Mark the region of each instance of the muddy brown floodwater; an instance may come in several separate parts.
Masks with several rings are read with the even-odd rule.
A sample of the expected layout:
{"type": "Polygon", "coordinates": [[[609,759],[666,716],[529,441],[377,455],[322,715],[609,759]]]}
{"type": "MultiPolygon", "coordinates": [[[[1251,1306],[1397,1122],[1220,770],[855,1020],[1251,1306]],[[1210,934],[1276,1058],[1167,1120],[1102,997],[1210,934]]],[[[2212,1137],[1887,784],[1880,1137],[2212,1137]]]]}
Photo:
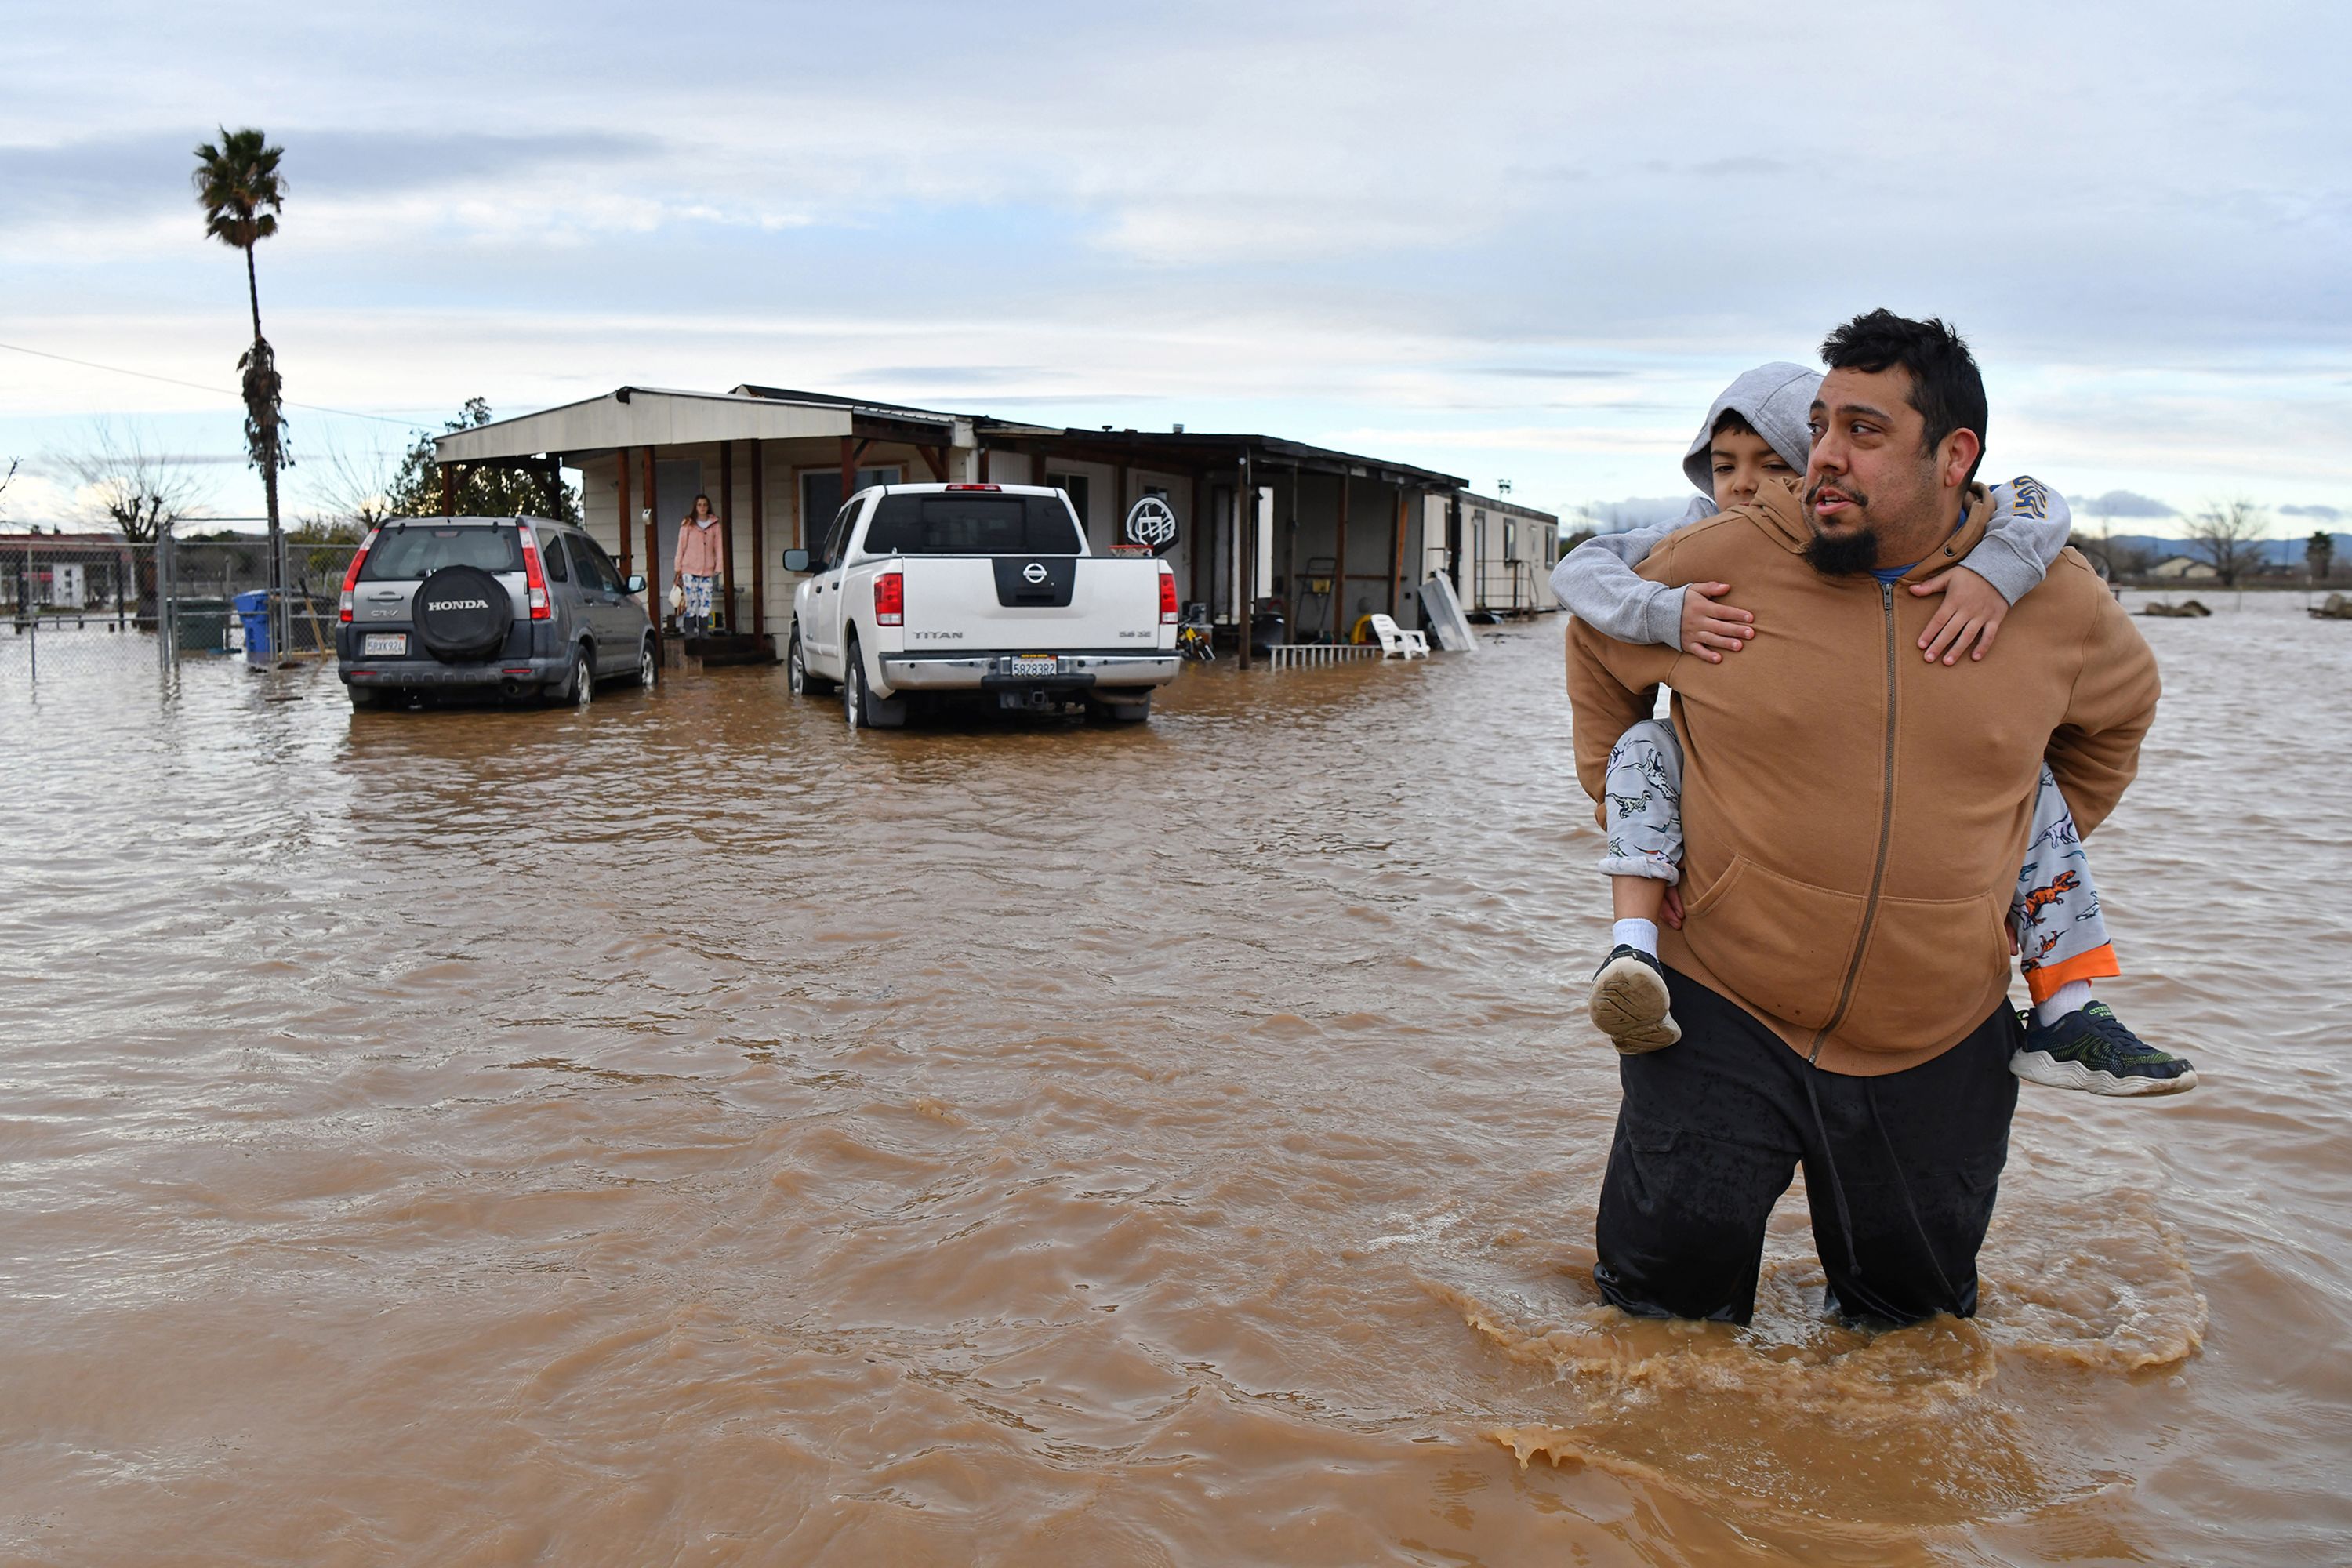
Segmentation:
{"type": "Polygon", "coordinates": [[[765,671],[728,671],[572,712],[351,714],[331,678],[191,667],[167,700],[135,678],[0,689],[5,985],[0,992],[0,1561],[32,1563],[2312,1563],[2352,1556],[2352,1155],[2345,983],[2352,965],[2352,626],[2307,621],[2291,598],[2253,596],[2206,621],[2145,621],[2169,689],[2140,784],[2092,846],[2130,977],[2108,990],[2126,1019],[2196,1058],[2203,1087],[2156,1108],[2025,1089],[1977,1319],[1869,1337],[1828,1326],[1800,1194],[1782,1203],[1753,1331],[1624,1322],[1595,1304],[1591,1221],[1615,1102],[1614,1060],[1574,1001],[1606,928],[1588,807],[1571,780],[1556,621],[1421,667],[1188,675],[1145,730],[992,724],[858,737],[765,671]]]}

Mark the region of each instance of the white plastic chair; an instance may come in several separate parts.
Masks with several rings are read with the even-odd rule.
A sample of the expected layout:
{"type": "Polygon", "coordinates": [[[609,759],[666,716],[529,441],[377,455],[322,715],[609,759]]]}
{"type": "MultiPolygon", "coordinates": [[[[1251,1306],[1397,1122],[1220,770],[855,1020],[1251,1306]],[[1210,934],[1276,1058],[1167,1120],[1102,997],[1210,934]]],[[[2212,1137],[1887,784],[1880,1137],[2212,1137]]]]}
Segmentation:
{"type": "Polygon", "coordinates": [[[1385,614],[1374,614],[1369,617],[1370,624],[1383,650],[1383,658],[1427,658],[1429,650],[1427,639],[1423,632],[1401,629],[1392,617],[1385,614]]]}

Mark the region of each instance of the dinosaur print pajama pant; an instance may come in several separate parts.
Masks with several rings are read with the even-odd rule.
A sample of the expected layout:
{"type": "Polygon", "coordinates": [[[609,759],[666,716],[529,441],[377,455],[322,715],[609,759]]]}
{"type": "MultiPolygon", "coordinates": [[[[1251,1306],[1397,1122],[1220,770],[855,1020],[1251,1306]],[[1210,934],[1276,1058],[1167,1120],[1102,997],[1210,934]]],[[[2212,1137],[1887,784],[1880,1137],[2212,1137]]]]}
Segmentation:
{"type": "MultiPolygon", "coordinates": [[[[2070,810],[2050,769],[2041,772],[2029,841],[2011,908],[2011,923],[2019,942],[2021,965],[2033,1001],[2042,1002],[2068,982],[2117,975],[2120,971],[2102,918],[2100,900],[2070,810]]],[[[1607,876],[1634,876],[1678,884],[1684,842],[1680,809],[1683,755],[1671,721],[1647,720],[1630,726],[1612,749],[1606,770],[1604,818],[1607,844],[1600,869],[1607,876]]]]}

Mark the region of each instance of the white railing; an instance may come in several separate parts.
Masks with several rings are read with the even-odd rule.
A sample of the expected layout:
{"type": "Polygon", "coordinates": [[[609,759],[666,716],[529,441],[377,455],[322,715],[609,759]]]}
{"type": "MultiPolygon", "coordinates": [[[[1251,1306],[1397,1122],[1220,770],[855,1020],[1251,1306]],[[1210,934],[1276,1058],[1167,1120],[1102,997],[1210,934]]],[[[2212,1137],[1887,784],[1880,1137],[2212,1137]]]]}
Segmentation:
{"type": "Polygon", "coordinates": [[[1269,667],[1276,669],[1331,665],[1360,659],[1381,658],[1382,650],[1377,644],[1274,644],[1265,648],[1269,667]]]}

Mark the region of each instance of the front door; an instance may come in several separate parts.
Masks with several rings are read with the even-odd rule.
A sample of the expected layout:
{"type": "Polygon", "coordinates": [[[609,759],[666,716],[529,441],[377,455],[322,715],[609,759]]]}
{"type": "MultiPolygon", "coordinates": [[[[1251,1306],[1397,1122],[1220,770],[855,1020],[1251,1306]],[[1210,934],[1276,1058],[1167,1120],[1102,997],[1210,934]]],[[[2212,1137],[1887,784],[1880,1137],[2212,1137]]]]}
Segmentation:
{"type": "Polygon", "coordinates": [[[693,498],[705,489],[699,459],[662,459],[656,463],[656,514],[657,554],[646,568],[651,602],[666,612],[673,579],[672,570],[681,521],[692,509],[693,498]]]}

